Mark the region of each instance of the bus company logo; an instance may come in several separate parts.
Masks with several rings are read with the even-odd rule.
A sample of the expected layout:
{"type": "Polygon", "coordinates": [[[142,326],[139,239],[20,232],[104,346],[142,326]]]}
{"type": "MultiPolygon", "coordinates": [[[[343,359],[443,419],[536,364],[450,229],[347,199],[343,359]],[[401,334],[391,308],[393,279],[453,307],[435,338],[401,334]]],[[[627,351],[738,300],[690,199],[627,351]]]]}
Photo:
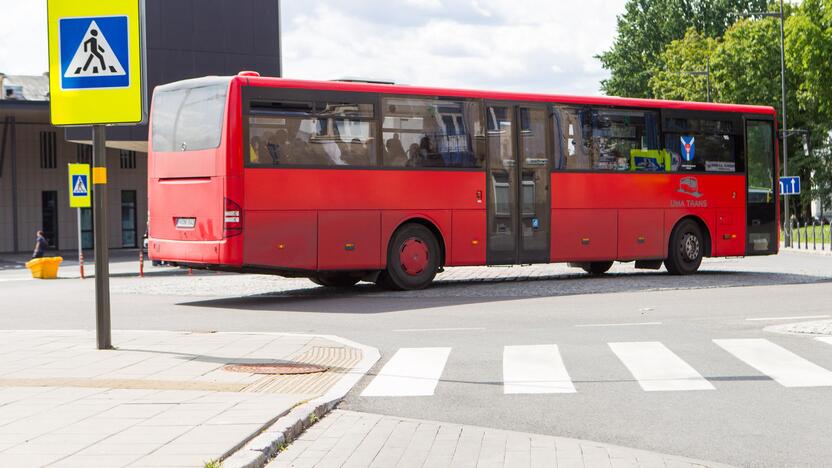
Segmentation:
{"type": "Polygon", "coordinates": [[[680,186],[677,192],[689,195],[695,198],[701,198],[703,194],[699,192],[699,185],[697,177],[685,177],[680,180],[680,186]]]}
{"type": "Polygon", "coordinates": [[[685,162],[692,162],[695,157],[695,137],[691,136],[682,136],[680,138],[681,142],[682,156],[685,162]]]}

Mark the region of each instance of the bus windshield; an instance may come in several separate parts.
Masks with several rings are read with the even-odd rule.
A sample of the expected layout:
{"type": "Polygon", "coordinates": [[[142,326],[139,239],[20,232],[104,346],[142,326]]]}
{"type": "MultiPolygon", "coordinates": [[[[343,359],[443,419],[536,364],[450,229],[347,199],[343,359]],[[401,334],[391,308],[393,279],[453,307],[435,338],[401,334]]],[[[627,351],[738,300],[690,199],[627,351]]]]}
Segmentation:
{"type": "Polygon", "coordinates": [[[220,144],[228,85],[227,80],[215,80],[190,83],[190,86],[160,87],[156,89],[153,99],[152,122],[152,149],[156,152],[193,151],[217,148],[220,144]]]}

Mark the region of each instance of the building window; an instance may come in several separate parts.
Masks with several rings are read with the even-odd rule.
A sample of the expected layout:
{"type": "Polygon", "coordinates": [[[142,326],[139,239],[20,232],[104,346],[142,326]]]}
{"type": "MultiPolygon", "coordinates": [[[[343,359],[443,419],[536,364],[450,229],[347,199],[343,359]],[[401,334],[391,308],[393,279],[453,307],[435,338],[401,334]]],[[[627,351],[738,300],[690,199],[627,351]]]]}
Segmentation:
{"type": "Polygon", "coordinates": [[[93,212],[92,208],[81,208],[81,225],[82,247],[84,249],[94,249],[93,212]]]}
{"type": "Polygon", "coordinates": [[[125,190],[121,192],[121,218],[122,240],[122,247],[129,248],[133,248],[138,247],[137,238],[137,221],[136,217],[137,211],[136,207],[137,193],[135,190],[125,190]]]}
{"type": "Polygon", "coordinates": [[[53,169],[57,168],[57,154],[56,133],[53,131],[42,131],[40,134],[40,167],[43,169],[53,169]]]}
{"type": "Polygon", "coordinates": [[[78,144],[76,147],[76,159],[77,163],[84,164],[92,164],[92,145],[78,144]]]}
{"type": "Polygon", "coordinates": [[[58,248],[58,191],[42,191],[42,219],[41,228],[47,241],[47,245],[51,248],[58,248]]]}
{"type": "Polygon", "coordinates": [[[120,165],[121,169],[136,169],[136,152],[127,150],[120,150],[120,165]]]}

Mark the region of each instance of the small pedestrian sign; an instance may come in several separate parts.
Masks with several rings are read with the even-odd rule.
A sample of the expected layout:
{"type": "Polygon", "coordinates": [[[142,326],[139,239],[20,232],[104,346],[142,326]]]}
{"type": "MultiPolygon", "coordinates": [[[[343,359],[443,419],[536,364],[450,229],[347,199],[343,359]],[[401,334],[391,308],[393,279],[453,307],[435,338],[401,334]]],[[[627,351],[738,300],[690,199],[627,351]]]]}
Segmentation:
{"type": "Polygon", "coordinates": [[[49,70],[51,122],[55,126],[139,124],[146,120],[147,109],[144,69],[144,0],[47,0],[47,15],[49,42],[49,70]]]}
{"type": "Polygon", "coordinates": [[[87,164],[69,164],[69,182],[70,208],[89,208],[91,205],[90,180],[90,166],[87,164]]]}
{"type": "Polygon", "coordinates": [[[111,17],[65,18],[59,20],[59,37],[61,61],[61,89],[94,89],[123,88],[129,86],[129,63],[128,18],[124,16],[113,16],[111,17]]]}
{"type": "Polygon", "coordinates": [[[798,195],[801,193],[800,178],[798,177],[780,177],[780,195],[798,195]]]}

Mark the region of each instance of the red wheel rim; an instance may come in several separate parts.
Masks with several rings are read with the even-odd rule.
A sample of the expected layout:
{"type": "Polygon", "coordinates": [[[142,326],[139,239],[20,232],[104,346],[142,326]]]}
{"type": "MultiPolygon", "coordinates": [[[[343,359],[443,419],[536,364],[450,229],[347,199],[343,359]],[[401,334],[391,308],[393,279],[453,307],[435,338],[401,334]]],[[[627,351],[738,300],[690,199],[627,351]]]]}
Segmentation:
{"type": "Polygon", "coordinates": [[[403,242],[400,251],[400,263],[402,268],[405,273],[411,276],[416,276],[423,272],[428,265],[429,261],[429,250],[427,245],[420,239],[414,237],[408,239],[403,242]]]}

